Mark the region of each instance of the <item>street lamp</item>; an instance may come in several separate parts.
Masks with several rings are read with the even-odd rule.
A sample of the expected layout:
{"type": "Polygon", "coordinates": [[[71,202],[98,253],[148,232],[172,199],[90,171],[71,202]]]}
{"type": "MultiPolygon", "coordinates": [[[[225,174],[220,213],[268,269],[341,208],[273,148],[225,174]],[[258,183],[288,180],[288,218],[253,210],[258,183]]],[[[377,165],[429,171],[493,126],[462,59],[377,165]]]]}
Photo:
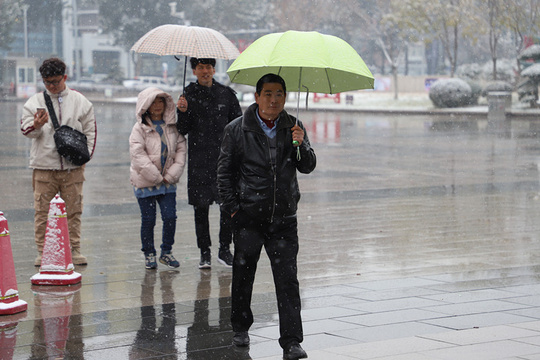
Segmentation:
{"type": "Polygon", "coordinates": [[[80,45],[79,22],[79,17],[77,4],[77,0],[72,0],[73,21],[73,25],[74,47],[75,52],[74,56],[75,60],[75,72],[76,80],[80,82],[81,72],[81,67],[82,63],[80,51],[80,45]]]}
{"type": "Polygon", "coordinates": [[[24,22],[24,57],[27,58],[28,58],[28,35],[27,16],[27,11],[29,7],[29,5],[25,4],[23,5],[22,6],[24,22]]]}

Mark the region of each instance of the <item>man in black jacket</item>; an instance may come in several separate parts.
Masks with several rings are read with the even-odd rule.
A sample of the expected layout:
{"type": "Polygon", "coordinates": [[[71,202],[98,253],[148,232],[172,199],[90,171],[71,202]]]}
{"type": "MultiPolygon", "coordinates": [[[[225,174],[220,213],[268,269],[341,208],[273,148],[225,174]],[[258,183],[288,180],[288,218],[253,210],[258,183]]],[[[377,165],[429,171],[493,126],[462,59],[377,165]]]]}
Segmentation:
{"type": "Polygon", "coordinates": [[[222,209],[232,217],[233,221],[235,250],[233,268],[231,321],[234,332],[233,343],[238,346],[249,346],[248,331],[254,320],[250,305],[255,272],[263,245],[271,263],[278,303],[280,327],[280,345],[284,350],[284,359],[298,359],[308,357],[300,345],[303,340],[299,286],[297,275],[297,263],[298,243],[296,210],[300,195],[297,179],[297,171],[308,174],[316,167],[316,157],[302,124],[283,110],[286,98],[286,88],[284,80],[276,74],[267,74],[258,80],[255,97],[256,102],[247,109],[242,117],[235,120],[226,126],[218,162],[218,191],[222,209]]]}
{"type": "MultiPolygon", "coordinates": [[[[188,201],[194,208],[196,234],[198,247],[201,253],[199,268],[206,269],[211,267],[211,254],[210,250],[211,242],[209,226],[209,207],[213,202],[217,202],[216,168],[224,127],[231,121],[241,115],[241,109],[235,92],[230,87],[225,86],[214,80],[216,59],[191,58],[190,63],[198,82],[187,85],[185,94],[178,99],[177,106],[178,119],[177,126],[180,133],[187,136],[188,142],[188,201]]],[[[232,266],[233,256],[230,251],[230,245],[232,241],[232,231],[230,225],[230,215],[221,212],[220,223],[218,261],[228,267],[232,266]]]]}

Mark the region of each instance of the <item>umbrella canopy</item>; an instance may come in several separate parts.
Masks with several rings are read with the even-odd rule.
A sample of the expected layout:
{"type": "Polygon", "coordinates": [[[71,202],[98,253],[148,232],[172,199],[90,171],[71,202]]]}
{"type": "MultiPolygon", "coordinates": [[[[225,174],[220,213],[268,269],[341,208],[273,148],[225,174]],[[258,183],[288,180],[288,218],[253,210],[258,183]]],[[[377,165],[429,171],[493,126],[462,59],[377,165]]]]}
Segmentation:
{"type": "Polygon", "coordinates": [[[240,54],[236,46],[222,34],[215,30],[202,27],[167,24],[155,28],[151,30],[144,35],[132,46],[131,51],[139,53],[148,53],[162,56],[171,55],[175,56],[179,60],[176,56],[185,56],[184,63],[183,92],[185,92],[187,57],[205,58],[234,59],[240,54]]]}
{"type": "Polygon", "coordinates": [[[331,94],[360,89],[372,89],[374,85],[374,78],[367,66],[357,52],[345,41],[337,37],[316,32],[287,31],[283,33],[275,33],[263,36],[250,45],[233,63],[229,68],[227,72],[232,82],[255,86],[257,82],[264,74],[271,73],[278,74],[285,80],[288,91],[305,91],[331,94]]]}
{"type": "Polygon", "coordinates": [[[132,46],[131,51],[139,53],[148,53],[163,56],[168,55],[187,56],[201,58],[235,59],[239,54],[237,47],[228,39],[224,35],[213,29],[201,27],[168,24],[157,27],[151,30],[144,35],[132,46]]]}

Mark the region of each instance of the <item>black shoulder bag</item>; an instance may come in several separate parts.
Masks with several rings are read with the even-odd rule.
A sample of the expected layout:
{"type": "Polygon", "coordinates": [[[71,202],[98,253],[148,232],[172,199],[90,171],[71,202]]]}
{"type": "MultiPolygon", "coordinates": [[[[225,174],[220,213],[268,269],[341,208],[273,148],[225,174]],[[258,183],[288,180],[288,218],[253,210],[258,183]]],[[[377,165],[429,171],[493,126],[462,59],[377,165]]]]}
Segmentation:
{"type": "Polygon", "coordinates": [[[66,125],[60,126],[58,122],[50,96],[44,91],[45,100],[51,120],[55,130],[54,139],[58,153],[73,164],[78,166],[82,166],[90,160],[90,155],[88,150],[87,139],[86,135],[81,132],[66,125]]]}

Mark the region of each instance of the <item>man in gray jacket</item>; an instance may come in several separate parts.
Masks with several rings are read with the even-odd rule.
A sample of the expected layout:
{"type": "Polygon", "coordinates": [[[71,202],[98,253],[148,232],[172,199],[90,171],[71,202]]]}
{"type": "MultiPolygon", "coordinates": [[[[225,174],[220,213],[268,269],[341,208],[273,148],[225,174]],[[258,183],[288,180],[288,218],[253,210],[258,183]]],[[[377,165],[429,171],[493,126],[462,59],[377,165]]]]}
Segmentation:
{"type": "MultiPolygon", "coordinates": [[[[67,217],[73,264],[80,265],[87,265],[87,258],[81,254],[80,246],[81,230],[81,218],[83,206],[82,198],[85,166],[77,166],[59,155],[53,138],[55,130],[50,118],[45,101],[44,94],[40,92],[32,96],[24,105],[21,121],[21,130],[23,135],[32,139],[30,154],[30,167],[33,171],[32,180],[33,184],[35,216],[34,220],[35,238],[38,254],[33,265],[40,266],[47,224],[49,204],[56,194],[59,194],[66,204],[67,217]]],[[[60,125],[67,125],[85,134],[90,155],[94,153],[97,131],[93,105],[81,94],[68,88],[65,83],[67,78],[65,62],[57,58],[45,59],[39,70],[48,95],[50,96],[56,116],[60,125]]]]}

